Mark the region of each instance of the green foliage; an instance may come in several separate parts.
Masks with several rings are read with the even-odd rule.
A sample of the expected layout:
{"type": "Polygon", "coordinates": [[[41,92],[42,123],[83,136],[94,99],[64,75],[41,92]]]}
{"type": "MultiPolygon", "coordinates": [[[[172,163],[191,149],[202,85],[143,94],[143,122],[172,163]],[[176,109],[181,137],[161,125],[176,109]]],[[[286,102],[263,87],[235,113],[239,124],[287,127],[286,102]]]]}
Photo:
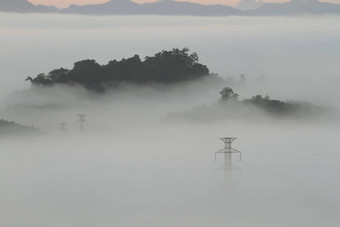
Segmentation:
{"type": "Polygon", "coordinates": [[[9,135],[12,134],[36,134],[40,133],[40,131],[39,129],[32,126],[26,126],[19,124],[16,123],[12,121],[12,122],[1,119],[0,122],[0,135],[3,134],[9,135]]]}
{"type": "Polygon", "coordinates": [[[254,96],[250,99],[246,99],[242,101],[242,103],[247,104],[251,104],[256,106],[266,111],[267,112],[274,114],[280,114],[285,115],[294,113],[300,110],[301,110],[300,105],[296,104],[289,103],[278,100],[272,100],[267,96],[263,98],[261,95],[257,95],[255,96],[254,96]]]}
{"type": "Polygon", "coordinates": [[[221,95],[221,97],[220,101],[227,102],[236,102],[238,99],[239,95],[232,90],[233,89],[229,87],[225,87],[219,94],[221,95]]]}
{"type": "Polygon", "coordinates": [[[54,70],[47,74],[42,73],[33,78],[28,76],[26,80],[37,86],[42,87],[51,86],[55,84],[79,84],[89,89],[97,91],[102,91],[108,87],[112,87],[123,82],[135,83],[140,84],[153,82],[162,83],[172,83],[186,81],[200,78],[210,74],[207,66],[198,63],[198,57],[196,53],[190,54],[188,48],[181,49],[173,49],[169,51],[162,51],[151,57],[146,57],[143,62],[138,55],[125,59],[120,60],[122,61],[112,60],[106,65],[101,66],[94,60],[84,60],[74,63],[74,67],[70,70],[61,68],[54,70]]]}
{"type": "Polygon", "coordinates": [[[230,88],[226,87],[219,93],[221,96],[220,103],[228,103],[233,102],[239,105],[251,105],[256,107],[270,114],[278,116],[282,116],[302,114],[302,115],[314,113],[320,113],[323,111],[325,111],[324,108],[319,107],[306,102],[286,102],[278,100],[273,100],[268,96],[263,97],[260,95],[256,95],[249,99],[245,99],[239,102],[238,99],[239,95],[230,88]]]}

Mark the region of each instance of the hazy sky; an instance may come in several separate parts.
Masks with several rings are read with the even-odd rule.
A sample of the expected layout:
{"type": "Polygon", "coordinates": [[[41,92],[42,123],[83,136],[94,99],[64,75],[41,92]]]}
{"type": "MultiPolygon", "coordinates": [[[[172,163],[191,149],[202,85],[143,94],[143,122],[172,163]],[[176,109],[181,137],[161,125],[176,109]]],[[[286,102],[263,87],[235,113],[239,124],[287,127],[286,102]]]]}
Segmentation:
{"type": "MultiPolygon", "coordinates": [[[[56,5],[54,6],[61,7],[67,7],[72,4],[78,4],[76,5],[86,4],[90,4],[88,3],[94,4],[106,2],[109,0],[28,0],[31,2],[35,4],[56,5]]],[[[177,0],[179,1],[183,1],[194,2],[202,4],[218,4],[233,5],[237,4],[240,0],[177,0]]],[[[132,0],[138,3],[153,2],[157,1],[159,0],[132,0]]],[[[281,2],[288,1],[290,0],[264,0],[264,2],[281,2]]],[[[340,3],[340,0],[320,0],[323,1],[327,1],[336,3],[340,3]]]]}

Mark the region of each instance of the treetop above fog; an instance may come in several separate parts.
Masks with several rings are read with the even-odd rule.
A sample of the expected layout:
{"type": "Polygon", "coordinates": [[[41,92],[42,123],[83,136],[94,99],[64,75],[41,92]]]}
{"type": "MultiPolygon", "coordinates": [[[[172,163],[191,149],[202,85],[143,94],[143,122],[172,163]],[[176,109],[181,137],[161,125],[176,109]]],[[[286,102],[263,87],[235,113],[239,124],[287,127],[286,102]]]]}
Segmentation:
{"type": "Polygon", "coordinates": [[[102,91],[108,88],[113,87],[123,82],[139,84],[154,83],[173,83],[194,80],[211,75],[207,66],[199,63],[197,53],[190,53],[188,48],[179,49],[175,48],[169,51],[164,50],[150,57],[148,56],[142,61],[137,54],[130,58],[119,60],[121,61],[114,60],[110,61],[105,65],[98,64],[95,60],[89,59],[76,62],[71,70],[62,68],[53,70],[47,74],[41,73],[34,77],[27,77],[26,80],[31,82],[34,86],[46,87],[58,84],[62,84],[73,85],[77,84],[82,85],[89,90],[102,91]]]}

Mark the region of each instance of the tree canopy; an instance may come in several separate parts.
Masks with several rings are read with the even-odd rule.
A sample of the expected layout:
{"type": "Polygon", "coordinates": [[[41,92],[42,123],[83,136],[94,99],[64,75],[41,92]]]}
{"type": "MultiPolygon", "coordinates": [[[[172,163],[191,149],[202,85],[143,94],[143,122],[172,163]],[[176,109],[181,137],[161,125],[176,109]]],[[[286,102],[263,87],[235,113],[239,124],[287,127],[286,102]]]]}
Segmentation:
{"type": "Polygon", "coordinates": [[[143,62],[138,55],[126,59],[109,61],[107,65],[100,65],[94,59],[89,59],[76,62],[71,70],[62,68],[53,70],[47,74],[41,73],[34,77],[27,77],[26,80],[39,87],[46,87],[58,84],[66,84],[70,85],[77,84],[83,85],[85,88],[97,91],[101,91],[114,86],[123,82],[135,83],[139,84],[155,82],[158,83],[173,83],[192,80],[204,77],[210,75],[209,70],[205,65],[199,63],[197,53],[191,53],[188,48],[179,49],[175,48],[169,51],[164,50],[150,57],[147,56],[143,62]]]}
{"type": "Polygon", "coordinates": [[[271,114],[282,115],[292,114],[297,112],[302,111],[302,107],[299,104],[295,103],[290,103],[278,100],[273,100],[268,96],[262,97],[261,95],[257,95],[250,98],[252,99],[247,99],[243,100],[244,105],[245,104],[251,104],[260,108],[271,114]]]}
{"type": "Polygon", "coordinates": [[[272,99],[268,96],[262,97],[262,95],[257,95],[250,98],[239,101],[238,100],[239,95],[233,91],[233,89],[229,87],[225,87],[219,94],[221,94],[220,103],[234,103],[242,105],[251,105],[263,110],[268,113],[274,115],[280,116],[288,115],[292,115],[300,113],[307,114],[313,112],[319,112],[325,109],[322,108],[306,102],[285,102],[280,100],[276,100],[272,99]]]}
{"type": "Polygon", "coordinates": [[[39,129],[32,126],[27,126],[16,123],[12,121],[8,121],[1,119],[0,120],[0,135],[5,134],[5,135],[16,134],[37,134],[41,133],[39,129]]]}
{"type": "Polygon", "coordinates": [[[234,93],[233,89],[229,87],[225,87],[221,92],[218,93],[222,96],[221,97],[220,101],[227,102],[236,102],[239,96],[237,93],[234,93]]]}

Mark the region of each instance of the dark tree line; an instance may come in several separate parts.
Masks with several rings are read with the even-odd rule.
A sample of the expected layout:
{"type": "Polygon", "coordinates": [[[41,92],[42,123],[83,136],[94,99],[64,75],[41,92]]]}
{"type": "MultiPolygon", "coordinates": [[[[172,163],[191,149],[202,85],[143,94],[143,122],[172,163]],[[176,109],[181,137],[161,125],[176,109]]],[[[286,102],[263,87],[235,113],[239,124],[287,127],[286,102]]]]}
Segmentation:
{"type": "Polygon", "coordinates": [[[8,121],[1,119],[0,120],[0,134],[39,134],[40,132],[40,130],[39,129],[32,126],[27,126],[16,123],[12,121],[8,121]]]}
{"type": "Polygon", "coordinates": [[[143,60],[137,55],[127,59],[122,59],[121,61],[113,60],[104,65],[100,65],[94,60],[89,59],[76,62],[71,70],[62,68],[53,70],[47,74],[42,73],[33,78],[28,76],[26,80],[39,87],[46,87],[58,84],[66,84],[68,85],[79,84],[90,90],[103,91],[107,88],[113,87],[123,82],[142,84],[155,82],[158,83],[173,83],[197,79],[205,76],[210,75],[209,70],[206,66],[198,62],[198,57],[196,53],[189,53],[189,48],[178,49],[176,48],[169,51],[162,51],[151,57],[147,57],[143,60]]]}
{"type": "Polygon", "coordinates": [[[233,89],[229,87],[225,87],[219,94],[221,95],[220,102],[225,103],[231,103],[229,102],[235,103],[255,106],[271,114],[276,115],[290,115],[299,113],[306,114],[313,112],[320,112],[324,110],[321,107],[313,105],[309,103],[305,102],[286,102],[279,100],[274,100],[267,96],[263,97],[260,95],[253,96],[252,98],[239,101],[238,100],[239,95],[233,91],[233,89]]]}
{"type": "Polygon", "coordinates": [[[299,104],[295,103],[290,103],[279,100],[273,100],[268,96],[262,97],[261,95],[258,95],[254,96],[250,99],[246,99],[242,101],[242,103],[247,104],[251,104],[260,108],[264,110],[269,113],[277,115],[282,115],[293,114],[302,111],[302,107],[299,104]]]}

